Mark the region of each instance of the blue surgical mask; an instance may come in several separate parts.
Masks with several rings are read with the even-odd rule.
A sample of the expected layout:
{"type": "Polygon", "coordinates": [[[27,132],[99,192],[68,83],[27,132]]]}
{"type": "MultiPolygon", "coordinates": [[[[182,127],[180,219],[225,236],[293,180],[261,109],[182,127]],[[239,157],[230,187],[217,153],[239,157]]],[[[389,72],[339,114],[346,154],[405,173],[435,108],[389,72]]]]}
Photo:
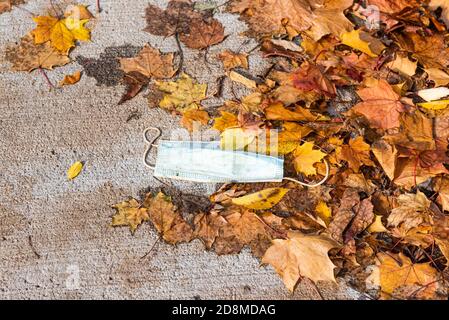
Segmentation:
{"type": "MultiPolygon", "coordinates": [[[[304,183],[291,178],[284,178],[284,160],[280,158],[257,153],[241,151],[227,150],[221,149],[219,141],[208,142],[192,141],[162,141],[157,145],[152,144],[160,135],[160,130],[156,128],[148,128],[144,133],[145,140],[150,144],[144,156],[144,161],[146,165],[154,171],[154,176],[158,178],[165,178],[207,183],[221,183],[240,182],[244,183],[261,182],[282,182],[284,179],[292,181],[311,187],[324,183],[327,178],[328,173],[323,181],[315,185],[304,183]],[[155,165],[148,163],[148,155],[153,147],[157,147],[158,153],[155,165]],[[150,130],[158,131],[158,136],[150,140],[147,135],[150,130]]],[[[328,172],[328,166],[326,161],[327,170],[328,172]]]]}

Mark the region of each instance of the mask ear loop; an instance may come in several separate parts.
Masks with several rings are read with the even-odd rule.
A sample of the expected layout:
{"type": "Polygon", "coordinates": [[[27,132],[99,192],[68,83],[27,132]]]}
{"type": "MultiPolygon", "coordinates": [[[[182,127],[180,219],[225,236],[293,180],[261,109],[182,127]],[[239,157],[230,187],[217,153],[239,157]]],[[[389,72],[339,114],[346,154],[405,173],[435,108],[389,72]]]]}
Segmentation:
{"type": "Polygon", "coordinates": [[[325,160],[323,160],[326,166],[326,173],[324,178],[320,181],[314,184],[310,184],[294,179],[295,178],[286,177],[282,180],[286,180],[294,182],[303,186],[309,187],[312,188],[317,187],[325,183],[329,177],[330,172],[330,168],[328,162],[325,160]]]}
{"type": "Polygon", "coordinates": [[[155,170],[155,165],[152,164],[148,162],[147,158],[153,147],[158,147],[158,145],[153,143],[160,137],[162,133],[160,129],[156,127],[150,127],[146,129],[145,129],[143,134],[144,136],[144,140],[149,144],[144,154],[143,161],[145,165],[149,168],[153,170],[155,170]],[[157,135],[151,139],[148,138],[148,132],[150,132],[151,131],[156,131],[157,135]]]}

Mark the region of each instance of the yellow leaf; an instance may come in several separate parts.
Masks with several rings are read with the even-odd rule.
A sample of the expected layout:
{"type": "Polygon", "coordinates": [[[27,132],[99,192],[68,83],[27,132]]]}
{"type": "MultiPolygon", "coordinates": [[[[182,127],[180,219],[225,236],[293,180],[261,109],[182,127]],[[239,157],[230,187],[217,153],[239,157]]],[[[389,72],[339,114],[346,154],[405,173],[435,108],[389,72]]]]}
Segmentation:
{"type": "Polygon", "coordinates": [[[90,40],[90,31],[83,26],[89,21],[88,19],[82,20],[75,19],[70,17],[65,19],[60,20],[54,17],[48,16],[39,16],[32,19],[37,23],[37,27],[32,31],[36,44],[41,44],[49,41],[53,47],[66,54],[71,48],[75,46],[75,41],[78,40],[86,41],[90,40]]]}
{"type": "Polygon", "coordinates": [[[225,69],[231,69],[235,68],[240,67],[247,69],[249,68],[248,59],[248,55],[245,53],[236,53],[230,50],[226,50],[224,51],[218,55],[219,59],[223,62],[225,69]]]}
{"type": "Polygon", "coordinates": [[[221,132],[227,129],[228,128],[230,128],[238,126],[238,120],[237,116],[231,113],[224,111],[220,111],[222,117],[218,117],[214,119],[214,123],[213,128],[221,132]]]}
{"type": "Polygon", "coordinates": [[[306,142],[298,147],[294,152],[294,164],[297,172],[303,173],[307,175],[316,175],[317,171],[314,165],[322,160],[325,156],[327,155],[319,150],[313,150],[314,144],[311,142],[306,142]]]}
{"type": "Polygon", "coordinates": [[[134,199],[130,199],[132,200],[122,202],[112,207],[117,210],[117,214],[112,217],[112,226],[129,226],[132,233],[134,233],[138,226],[143,222],[149,220],[148,209],[141,206],[139,202],[134,199]]]}
{"type": "Polygon", "coordinates": [[[159,104],[161,108],[172,110],[183,111],[190,109],[197,109],[200,102],[206,98],[207,84],[196,84],[195,81],[186,74],[182,74],[178,80],[166,82],[160,81],[155,81],[157,88],[165,94],[159,104]]]}
{"type": "Polygon", "coordinates": [[[446,109],[449,105],[449,100],[438,100],[440,101],[436,101],[419,103],[417,105],[426,109],[431,110],[439,110],[446,109]]]}
{"type": "Polygon", "coordinates": [[[72,180],[76,178],[81,172],[83,168],[83,163],[78,161],[71,166],[67,172],[67,176],[69,180],[72,180]]]}
{"type": "Polygon", "coordinates": [[[376,57],[382,52],[385,47],[381,41],[369,35],[368,33],[364,32],[360,29],[342,34],[340,38],[342,43],[350,47],[360,51],[372,57],[376,57]]]}
{"type": "Polygon", "coordinates": [[[332,217],[332,212],[331,210],[324,201],[320,201],[316,207],[315,210],[318,215],[326,224],[327,225],[329,225],[331,217],[332,217]]]}
{"type": "Polygon", "coordinates": [[[200,128],[201,125],[207,125],[210,119],[209,115],[206,111],[199,109],[191,109],[184,112],[183,111],[183,116],[181,120],[181,125],[186,128],[191,132],[200,128]]]}
{"type": "Polygon", "coordinates": [[[237,82],[242,84],[248,88],[252,89],[256,89],[257,88],[257,84],[255,80],[250,79],[235,71],[231,71],[229,75],[229,77],[232,81],[237,82]]]}
{"type": "Polygon", "coordinates": [[[63,80],[59,83],[59,86],[70,85],[71,85],[75,84],[79,82],[81,77],[81,73],[82,72],[78,71],[71,75],[66,75],[63,80]]]}
{"type": "Polygon", "coordinates": [[[242,150],[254,141],[258,135],[258,133],[256,130],[252,130],[240,128],[230,128],[221,133],[221,148],[224,150],[242,150]]]}
{"type": "Polygon", "coordinates": [[[232,201],[233,204],[243,206],[249,209],[259,210],[263,210],[270,209],[282,200],[282,199],[290,189],[282,188],[269,188],[261,191],[244,196],[237,198],[233,198],[232,201]]]}
{"type": "Polygon", "coordinates": [[[373,223],[369,226],[367,230],[372,233],[388,232],[386,231],[388,231],[385,227],[382,222],[382,216],[378,215],[375,215],[375,219],[373,223]]]}
{"type": "Polygon", "coordinates": [[[330,259],[328,255],[328,251],[333,248],[339,246],[336,242],[322,235],[308,235],[298,232],[290,231],[286,240],[277,239],[272,241],[272,245],[266,252],[262,259],[262,263],[272,265],[281,278],[288,289],[293,292],[298,282],[302,277],[306,277],[314,282],[323,281],[330,281],[335,282],[334,271],[335,266],[330,259]]]}

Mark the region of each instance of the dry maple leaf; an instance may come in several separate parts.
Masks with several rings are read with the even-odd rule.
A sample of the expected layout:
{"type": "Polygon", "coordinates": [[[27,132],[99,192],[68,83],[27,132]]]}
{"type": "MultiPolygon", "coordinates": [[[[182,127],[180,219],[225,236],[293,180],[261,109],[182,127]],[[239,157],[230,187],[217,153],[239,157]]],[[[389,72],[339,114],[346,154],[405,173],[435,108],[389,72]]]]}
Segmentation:
{"type": "Polygon", "coordinates": [[[70,62],[70,58],[65,54],[61,53],[49,44],[51,43],[35,44],[32,34],[28,34],[21,39],[20,43],[16,46],[11,46],[6,49],[6,60],[12,63],[13,65],[12,69],[16,71],[25,71],[29,72],[35,69],[41,68],[46,69],[53,69],[53,67],[66,65],[70,62]]]}
{"type": "Polygon", "coordinates": [[[303,173],[308,176],[312,175],[316,175],[317,173],[316,169],[314,165],[322,161],[326,155],[326,154],[319,150],[313,150],[314,144],[311,142],[305,142],[297,148],[294,152],[294,158],[293,162],[297,172],[303,173]]]}
{"type": "Polygon", "coordinates": [[[190,109],[182,113],[181,125],[186,128],[189,132],[193,132],[194,130],[198,130],[201,125],[207,125],[210,119],[210,117],[206,110],[198,109],[190,109]]]}
{"type": "Polygon", "coordinates": [[[348,162],[350,168],[354,170],[354,172],[359,172],[360,167],[363,165],[370,166],[374,166],[374,164],[370,158],[370,146],[364,142],[363,136],[358,137],[350,140],[348,145],[344,145],[337,148],[336,153],[337,151],[337,157],[340,159],[348,162]]]}
{"type": "Polygon", "coordinates": [[[247,0],[233,0],[229,6],[231,12],[240,13],[243,20],[249,23],[251,29],[259,35],[268,34],[288,33],[294,35],[300,32],[307,31],[308,35],[315,40],[318,40],[327,34],[334,34],[338,36],[342,33],[352,29],[352,25],[344,15],[343,11],[352,5],[353,0],[323,0],[319,1],[305,0],[259,0],[255,1],[247,0]]]}
{"type": "Polygon", "coordinates": [[[413,289],[408,298],[435,299],[437,294],[435,293],[439,287],[438,278],[438,272],[428,263],[413,263],[408,257],[401,253],[398,255],[393,254],[379,253],[377,256],[379,260],[380,277],[381,297],[388,299],[395,298],[397,291],[403,287],[413,286],[413,289]]]}
{"type": "Polygon", "coordinates": [[[195,228],[194,231],[194,238],[200,239],[204,244],[209,251],[215,242],[216,238],[220,236],[220,229],[228,223],[224,218],[216,212],[213,212],[209,214],[201,213],[196,215],[194,221],[195,228]]]}
{"type": "Polygon", "coordinates": [[[338,246],[334,241],[322,235],[306,235],[299,232],[292,231],[288,233],[288,239],[284,240],[278,239],[272,241],[272,245],[266,252],[262,259],[262,263],[272,265],[281,278],[288,289],[293,292],[299,280],[303,277],[305,277],[315,282],[322,281],[331,281],[335,282],[334,273],[335,266],[330,259],[328,255],[329,250],[338,246]]]}
{"type": "Polygon", "coordinates": [[[384,80],[380,80],[375,86],[358,90],[357,93],[363,101],[352,108],[353,111],[364,116],[373,127],[384,129],[389,129],[399,127],[400,125],[399,117],[401,112],[405,110],[403,105],[399,100],[399,95],[395,93],[392,87],[384,80]]]}
{"type": "Polygon", "coordinates": [[[87,19],[79,20],[72,17],[61,19],[49,16],[38,16],[33,18],[37,25],[37,27],[32,32],[36,44],[41,44],[50,41],[51,45],[62,53],[67,53],[71,48],[75,46],[75,40],[86,41],[90,40],[90,31],[84,26],[89,20],[87,19]]]}
{"type": "Polygon", "coordinates": [[[161,192],[154,196],[150,193],[146,197],[143,205],[147,210],[148,219],[154,226],[164,240],[172,245],[180,242],[188,242],[192,239],[193,231],[191,227],[177,211],[176,207],[174,206],[169,197],[168,197],[161,192]]]}
{"type": "Polygon", "coordinates": [[[449,177],[446,177],[442,176],[444,177],[439,177],[433,180],[433,187],[434,191],[439,193],[439,195],[438,199],[440,204],[441,204],[443,211],[448,211],[449,213],[449,177]]]}
{"type": "Polygon", "coordinates": [[[406,232],[409,230],[420,225],[425,222],[429,223],[431,218],[429,208],[431,203],[424,194],[418,190],[416,194],[403,194],[398,197],[397,200],[399,206],[393,209],[388,217],[388,224],[391,226],[398,227],[400,224],[406,232]]]}
{"type": "Polygon", "coordinates": [[[141,205],[136,199],[130,199],[132,200],[122,202],[112,207],[117,210],[117,214],[112,217],[112,226],[129,226],[132,233],[134,233],[139,225],[143,222],[149,220],[148,212],[147,208],[141,206],[141,205]]]}
{"type": "Polygon", "coordinates": [[[396,148],[390,144],[383,140],[379,140],[372,144],[372,150],[378,161],[381,165],[384,171],[390,180],[392,180],[395,178],[395,174],[397,161],[397,157],[398,153],[396,148]]]}
{"type": "Polygon", "coordinates": [[[145,30],[152,34],[166,37],[179,34],[181,41],[189,47],[195,49],[204,49],[221,42],[224,40],[224,28],[218,20],[212,18],[205,12],[199,12],[194,10],[194,4],[188,0],[171,0],[165,10],[150,4],[146,11],[147,26],[145,30]]]}
{"type": "Polygon", "coordinates": [[[190,109],[198,109],[201,100],[206,99],[207,84],[198,84],[186,74],[182,74],[178,80],[171,82],[156,81],[156,85],[159,90],[164,93],[164,96],[158,105],[162,108],[170,110],[184,111],[190,109]]]}
{"type": "Polygon", "coordinates": [[[404,50],[412,53],[425,68],[434,68],[445,69],[449,64],[449,49],[446,45],[444,36],[440,34],[436,34],[429,36],[421,36],[416,33],[410,32],[398,35],[398,42],[402,48],[404,50]]]}
{"type": "Polygon", "coordinates": [[[176,72],[173,66],[174,53],[162,53],[157,49],[154,48],[149,45],[145,45],[145,47],[140,51],[136,57],[132,58],[124,58],[120,59],[121,69],[126,73],[134,72],[138,72],[146,77],[160,79],[169,78],[173,77],[176,72]]]}
{"type": "Polygon", "coordinates": [[[364,53],[371,57],[376,57],[380,55],[385,48],[382,42],[376,38],[372,37],[368,32],[364,32],[360,29],[345,33],[341,35],[341,42],[346,45],[351,47],[364,53]]]}
{"type": "Polygon", "coordinates": [[[222,132],[228,128],[230,128],[238,126],[239,124],[237,116],[232,113],[224,111],[220,111],[221,116],[214,119],[214,123],[213,128],[221,132],[222,132]]]}
{"type": "Polygon", "coordinates": [[[223,62],[224,68],[229,70],[234,68],[241,67],[245,69],[249,69],[248,58],[248,54],[244,53],[236,53],[230,50],[225,50],[218,55],[218,58],[223,62]]]}
{"type": "Polygon", "coordinates": [[[296,106],[295,108],[291,109],[284,107],[282,103],[274,103],[265,109],[265,115],[268,121],[269,120],[295,121],[314,121],[319,120],[320,116],[312,114],[309,110],[304,108],[300,106],[296,106]]]}

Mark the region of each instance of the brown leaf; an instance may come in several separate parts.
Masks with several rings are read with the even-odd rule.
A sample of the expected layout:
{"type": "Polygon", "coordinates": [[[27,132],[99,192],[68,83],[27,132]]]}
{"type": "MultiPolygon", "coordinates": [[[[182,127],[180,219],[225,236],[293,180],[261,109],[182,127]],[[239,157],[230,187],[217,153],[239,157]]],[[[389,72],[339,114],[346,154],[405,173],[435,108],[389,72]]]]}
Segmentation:
{"type": "Polygon", "coordinates": [[[138,72],[131,72],[129,73],[124,75],[123,77],[123,81],[126,86],[126,90],[121,99],[119,102],[119,105],[124,103],[129,100],[130,100],[140,93],[144,86],[148,85],[150,79],[138,72]]]}
{"type": "Polygon", "coordinates": [[[370,146],[364,142],[363,136],[358,137],[350,140],[348,145],[344,145],[341,147],[337,148],[337,157],[340,159],[348,162],[350,168],[354,170],[354,172],[359,172],[361,165],[374,166],[374,164],[370,158],[370,146]]]}
{"type": "Polygon", "coordinates": [[[396,227],[402,225],[405,231],[409,230],[420,225],[425,222],[430,222],[430,214],[429,207],[431,202],[427,198],[423,193],[418,190],[416,194],[403,194],[398,197],[397,200],[399,206],[393,209],[388,217],[388,225],[396,227]]]}
{"type": "Polygon", "coordinates": [[[204,49],[210,46],[221,42],[224,38],[224,28],[219,21],[211,17],[205,12],[201,12],[195,11],[193,3],[189,0],[171,0],[168,5],[166,10],[162,10],[157,6],[153,5],[149,5],[146,11],[147,26],[145,30],[151,34],[168,37],[179,33],[181,41],[185,43],[188,47],[195,49],[204,49]]]}
{"type": "Polygon", "coordinates": [[[176,207],[172,203],[169,197],[166,196],[161,192],[154,196],[150,193],[146,196],[143,206],[148,209],[148,215],[149,219],[165,241],[171,244],[175,244],[181,242],[188,242],[192,239],[193,231],[190,226],[177,211],[176,207]]]}
{"type": "Polygon", "coordinates": [[[344,241],[343,234],[346,229],[356,214],[355,208],[359,203],[360,199],[357,190],[349,188],[345,190],[341,199],[340,205],[336,211],[328,228],[326,231],[330,236],[333,239],[341,243],[344,241]]]}
{"type": "Polygon", "coordinates": [[[404,108],[402,104],[399,100],[400,97],[396,94],[391,86],[384,80],[380,80],[374,87],[367,88],[356,91],[363,101],[352,108],[354,112],[365,116],[371,125],[377,128],[386,129],[394,128],[400,126],[399,118],[400,113],[404,111],[404,108]]]}
{"type": "Polygon", "coordinates": [[[245,53],[236,53],[230,50],[225,50],[218,55],[218,57],[223,63],[225,69],[231,69],[235,68],[240,67],[247,69],[249,68],[248,59],[248,55],[245,53]]]}
{"type": "Polygon", "coordinates": [[[309,110],[302,107],[298,106],[292,109],[288,109],[281,104],[283,103],[272,103],[269,107],[265,109],[265,115],[268,120],[272,120],[295,121],[316,121],[320,116],[313,115],[309,110]]]}
{"type": "Polygon", "coordinates": [[[52,47],[48,42],[41,44],[35,44],[32,34],[25,35],[17,46],[11,46],[6,49],[6,60],[13,64],[13,70],[18,71],[27,71],[29,72],[35,69],[41,68],[46,69],[53,69],[53,67],[66,65],[70,62],[70,58],[65,54],[60,53],[60,52],[52,47]]]}
{"type": "Polygon", "coordinates": [[[194,221],[195,228],[194,233],[194,237],[202,240],[208,250],[210,250],[215,242],[216,238],[220,236],[220,229],[224,227],[228,223],[222,216],[215,212],[211,212],[210,214],[201,213],[196,215],[194,221]]]}
{"type": "Polygon", "coordinates": [[[370,198],[368,198],[363,200],[359,203],[355,209],[356,214],[349,227],[344,233],[344,242],[347,243],[352,240],[356,236],[363,231],[373,223],[374,217],[373,205],[370,198]]]}
{"type": "Polygon", "coordinates": [[[131,58],[124,58],[120,59],[121,69],[126,73],[137,72],[148,78],[152,78],[159,79],[169,78],[173,77],[176,72],[173,66],[174,53],[161,53],[159,50],[147,45],[138,53],[137,57],[131,58]]]}
{"type": "Polygon", "coordinates": [[[425,68],[434,68],[445,69],[449,64],[449,48],[446,47],[444,35],[439,34],[420,36],[418,33],[408,32],[398,36],[398,42],[403,49],[413,54],[425,68]]]}
{"type": "Polygon", "coordinates": [[[327,34],[334,34],[338,36],[345,31],[349,31],[352,27],[351,23],[347,20],[343,13],[344,10],[352,5],[352,0],[330,0],[320,1],[319,5],[315,1],[307,0],[285,0],[281,1],[277,0],[251,1],[249,0],[233,0],[230,4],[230,11],[236,13],[240,13],[243,20],[249,23],[252,30],[260,35],[266,34],[289,33],[294,35],[305,30],[314,40],[318,40],[327,34]]]}

